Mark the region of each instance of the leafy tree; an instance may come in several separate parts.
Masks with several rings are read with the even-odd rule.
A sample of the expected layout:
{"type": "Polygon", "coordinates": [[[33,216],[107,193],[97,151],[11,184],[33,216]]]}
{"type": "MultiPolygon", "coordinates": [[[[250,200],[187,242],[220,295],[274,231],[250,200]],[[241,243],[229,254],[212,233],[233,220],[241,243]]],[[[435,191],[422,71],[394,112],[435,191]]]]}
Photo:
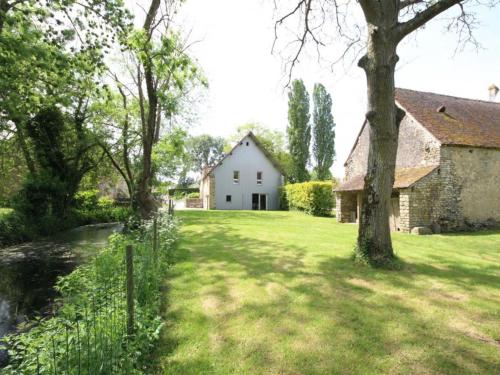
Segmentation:
{"type": "Polygon", "coordinates": [[[196,181],[193,177],[189,176],[187,176],[183,174],[183,175],[180,176],[176,186],[179,188],[187,188],[196,183],[196,181]]]}
{"type": "Polygon", "coordinates": [[[173,182],[183,171],[183,167],[185,164],[188,157],[185,146],[186,136],[186,132],[182,128],[174,127],[173,129],[169,129],[166,135],[165,134],[155,146],[153,152],[153,161],[157,182],[159,184],[163,182],[173,182]]]}
{"type": "Polygon", "coordinates": [[[313,97],[314,108],[313,115],[313,131],[314,137],[313,150],[313,154],[316,161],[316,166],[315,170],[317,179],[322,180],[331,179],[330,167],[332,166],[334,160],[335,152],[334,146],[335,134],[333,117],[331,112],[332,102],[330,95],[322,84],[315,84],[314,88],[313,97]]]}
{"type": "Polygon", "coordinates": [[[83,112],[77,112],[73,115],[65,114],[54,105],[41,110],[28,124],[27,132],[33,144],[35,161],[39,167],[36,174],[30,176],[20,193],[17,206],[28,220],[44,218],[52,218],[62,221],[68,217],[73,201],[81,180],[86,173],[96,166],[103,156],[92,152],[97,145],[84,125],[84,117],[83,112]]]}
{"type": "Polygon", "coordinates": [[[309,111],[309,95],[302,80],[294,80],[289,95],[288,108],[288,119],[289,123],[287,129],[289,150],[293,163],[291,180],[295,182],[303,182],[309,179],[307,168],[307,164],[309,160],[309,151],[311,136],[311,127],[309,123],[310,116],[309,111]]]}
{"type": "MultiPolygon", "coordinates": [[[[367,170],[362,197],[360,221],[356,250],[357,257],[375,265],[383,265],[392,263],[394,257],[389,224],[390,200],[394,181],[399,124],[406,114],[395,105],[395,73],[398,60],[397,49],[400,42],[438,16],[456,5],[457,11],[448,18],[448,29],[455,31],[459,38],[459,43],[476,42],[472,33],[476,19],[475,14],[468,10],[466,6],[481,5],[481,1],[449,0],[360,0],[355,3],[348,1],[342,4],[328,0],[298,0],[276,22],[276,27],[285,24],[287,20],[298,23],[300,30],[298,38],[294,28],[293,36],[295,43],[289,45],[299,47],[290,53],[292,57],[287,65],[290,73],[298,61],[306,43],[311,40],[318,47],[331,44],[332,40],[344,41],[347,46],[337,61],[364,53],[357,63],[364,70],[367,80],[368,107],[365,115],[370,134],[367,170]],[[365,22],[359,23],[359,13],[351,10],[353,4],[358,4],[365,22]],[[332,35],[335,30],[339,35],[332,35]]],[[[491,6],[498,4],[495,0],[482,3],[491,6]]]]}
{"type": "Polygon", "coordinates": [[[129,18],[121,0],[107,0],[103,1],[91,0],[47,0],[43,1],[27,0],[0,0],[0,89],[0,127],[6,128],[13,133],[31,174],[37,172],[32,153],[32,146],[27,136],[27,122],[44,107],[56,104],[69,105],[74,100],[72,93],[88,92],[91,82],[95,90],[99,85],[94,74],[103,68],[103,53],[115,37],[126,32],[129,18]]]}
{"type": "Polygon", "coordinates": [[[202,173],[203,169],[216,163],[223,155],[225,140],[220,137],[216,137],[206,134],[197,136],[193,136],[189,138],[186,145],[189,158],[191,164],[190,169],[196,173],[202,173]]]}
{"type": "MultiPolygon", "coordinates": [[[[132,117],[139,119],[140,127],[140,170],[134,184],[134,200],[137,204],[141,216],[148,217],[155,211],[157,206],[152,193],[152,188],[155,181],[155,173],[153,161],[153,149],[160,139],[162,128],[166,120],[172,121],[182,108],[183,100],[194,86],[200,83],[204,85],[205,81],[196,64],[186,53],[186,46],[180,35],[173,30],[173,19],[177,11],[176,5],[181,1],[171,1],[167,7],[161,8],[161,0],[151,0],[142,29],[134,30],[128,39],[126,47],[130,50],[133,67],[127,70],[133,74],[134,87],[125,87],[129,94],[137,98],[138,113],[132,113],[132,117]]],[[[117,85],[124,85],[118,81],[117,85]]],[[[127,111],[134,109],[130,107],[127,111]]]]}
{"type": "Polygon", "coordinates": [[[22,156],[18,151],[18,146],[15,139],[11,133],[7,133],[0,140],[0,207],[10,201],[15,194],[21,187],[24,179],[28,171],[27,170],[26,165],[22,156]]]}

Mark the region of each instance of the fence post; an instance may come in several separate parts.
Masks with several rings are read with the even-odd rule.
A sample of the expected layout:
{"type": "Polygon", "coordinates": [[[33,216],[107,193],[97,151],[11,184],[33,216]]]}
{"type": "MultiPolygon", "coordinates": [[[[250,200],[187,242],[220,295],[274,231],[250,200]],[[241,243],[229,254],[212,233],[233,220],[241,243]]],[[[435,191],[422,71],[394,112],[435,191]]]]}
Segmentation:
{"type": "Polygon", "coordinates": [[[173,216],[174,212],[174,207],[173,200],[170,199],[169,201],[168,212],[169,216],[173,216]]]}
{"type": "Polygon", "coordinates": [[[158,249],[158,235],[157,216],[155,216],[153,222],[153,247],[155,256],[158,249]]]}
{"type": "Polygon", "coordinates": [[[132,335],[134,332],[134,291],[133,268],[133,249],[132,245],[126,245],[126,274],[127,312],[127,331],[128,335],[132,335]]]}

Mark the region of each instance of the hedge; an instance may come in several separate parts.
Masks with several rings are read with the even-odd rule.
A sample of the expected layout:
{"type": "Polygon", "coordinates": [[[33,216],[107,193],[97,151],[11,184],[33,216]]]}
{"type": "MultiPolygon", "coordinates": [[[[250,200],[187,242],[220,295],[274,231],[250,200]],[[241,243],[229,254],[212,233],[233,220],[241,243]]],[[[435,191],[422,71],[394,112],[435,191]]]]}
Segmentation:
{"type": "Polygon", "coordinates": [[[67,214],[64,218],[58,217],[49,213],[41,217],[29,217],[16,210],[0,208],[0,248],[6,246],[22,242],[31,240],[83,225],[110,222],[125,222],[132,214],[131,210],[129,206],[118,206],[112,199],[105,197],[98,198],[98,190],[78,192],[75,196],[75,206],[67,214]]]}
{"type": "Polygon", "coordinates": [[[331,216],[332,210],[335,206],[335,202],[333,190],[333,183],[330,181],[313,181],[309,182],[299,183],[285,185],[280,192],[281,209],[299,210],[315,216],[331,216]]]}

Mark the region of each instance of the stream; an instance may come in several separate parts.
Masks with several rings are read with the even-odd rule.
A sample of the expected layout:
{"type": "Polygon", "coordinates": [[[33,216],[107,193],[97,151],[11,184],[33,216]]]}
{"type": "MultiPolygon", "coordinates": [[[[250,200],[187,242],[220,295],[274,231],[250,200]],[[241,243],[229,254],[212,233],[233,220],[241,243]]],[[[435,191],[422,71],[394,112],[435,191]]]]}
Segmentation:
{"type": "MultiPolygon", "coordinates": [[[[0,249],[0,340],[5,335],[14,331],[17,325],[37,315],[49,315],[52,303],[57,294],[53,288],[59,276],[67,275],[77,266],[93,255],[100,249],[107,245],[109,236],[115,232],[121,231],[123,225],[116,223],[108,224],[88,225],[55,235],[49,239],[21,244],[0,249]]],[[[0,369],[7,359],[5,350],[0,349],[0,369]]]]}

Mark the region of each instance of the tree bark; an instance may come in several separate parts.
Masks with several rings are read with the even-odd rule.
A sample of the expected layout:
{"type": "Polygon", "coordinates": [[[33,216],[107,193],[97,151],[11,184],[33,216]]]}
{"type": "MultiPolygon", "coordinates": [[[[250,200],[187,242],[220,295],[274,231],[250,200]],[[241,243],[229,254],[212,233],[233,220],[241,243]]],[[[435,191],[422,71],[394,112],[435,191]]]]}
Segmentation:
{"type": "Polygon", "coordinates": [[[398,137],[398,127],[402,116],[398,116],[398,112],[395,105],[395,67],[398,60],[396,49],[398,41],[396,34],[392,32],[390,28],[369,25],[368,46],[366,55],[360,59],[359,64],[365,71],[367,82],[368,106],[366,116],[369,127],[369,134],[370,138],[367,168],[363,193],[356,255],[374,265],[383,265],[391,262],[394,257],[389,227],[390,201],[394,179],[398,137]]]}
{"type": "Polygon", "coordinates": [[[21,120],[15,120],[14,123],[16,130],[16,134],[17,140],[21,149],[29,171],[32,176],[36,173],[35,164],[29,150],[26,142],[26,138],[24,134],[24,131],[21,120]]]}
{"type": "MultiPolygon", "coordinates": [[[[144,77],[148,101],[147,114],[143,120],[143,141],[142,169],[137,186],[137,195],[136,199],[140,213],[143,218],[149,218],[157,207],[156,203],[152,194],[152,150],[158,125],[157,121],[158,117],[158,96],[153,69],[153,62],[149,54],[148,46],[144,46],[144,51],[146,56],[142,62],[144,73],[144,77]]],[[[154,30],[153,22],[160,7],[160,0],[152,0],[143,28],[147,35],[151,38],[154,30]]]]}

